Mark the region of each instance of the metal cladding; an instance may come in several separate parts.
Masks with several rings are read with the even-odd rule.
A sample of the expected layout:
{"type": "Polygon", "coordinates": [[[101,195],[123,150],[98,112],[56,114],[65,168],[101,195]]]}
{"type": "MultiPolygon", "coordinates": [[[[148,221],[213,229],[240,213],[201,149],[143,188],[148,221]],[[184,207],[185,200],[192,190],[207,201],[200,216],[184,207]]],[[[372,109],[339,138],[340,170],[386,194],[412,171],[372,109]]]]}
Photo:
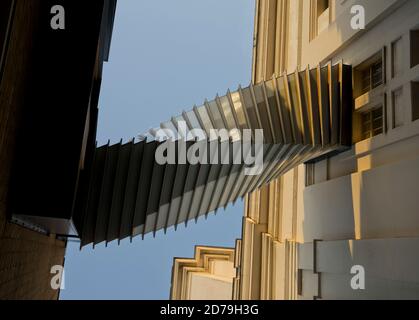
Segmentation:
{"type": "Polygon", "coordinates": [[[330,153],[345,150],[351,143],[352,73],[351,67],[340,63],[287,74],[232,92],[208,102],[203,105],[161,124],[160,128],[150,130],[137,141],[100,146],[96,150],[91,168],[87,195],[81,207],[82,223],[78,228],[82,246],[142,235],[163,229],[193,220],[223,207],[276,178],[299,164],[317,159],[330,153]],[[168,141],[174,146],[175,162],[161,164],[155,160],[156,150],[168,141]],[[244,162],[247,156],[263,153],[263,169],[256,175],[246,175],[250,165],[244,162]],[[182,162],[184,153],[195,153],[197,145],[207,151],[198,155],[199,161],[182,162]],[[231,134],[225,138],[211,136],[211,129],[225,129],[231,134]],[[256,129],[263,129],[263,143],[257,143],[256,129]],[[252,135],[246,141],[244,129],[251,129],[252,135]],[[200,129],[207,134],[203,138],[194,129],[200,129]]]}

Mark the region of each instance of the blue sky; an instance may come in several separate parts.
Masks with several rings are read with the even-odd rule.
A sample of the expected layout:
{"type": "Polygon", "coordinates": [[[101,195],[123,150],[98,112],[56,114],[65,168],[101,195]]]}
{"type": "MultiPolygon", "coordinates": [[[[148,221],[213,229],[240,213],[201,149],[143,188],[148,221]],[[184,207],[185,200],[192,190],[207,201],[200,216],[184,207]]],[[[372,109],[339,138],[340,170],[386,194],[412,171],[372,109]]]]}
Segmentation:
{"type": "MultiPolygon", "coordinates": [[[[122,138],[126,141],[180,112],[201,104],[205,98],[214,98],[217,93],[224,94],[228,88],[236,89],[238,84],[247,85],[250,81],[254,10],[254,0],[146,0],[118,0],[110,60],[104,67],[102,90],[99,104],[100,110],[98,133],[98,144],[105,144],[109,138],[113,144],[122,138]]],[[[143,240],[135,238],[133,242],[123,241],[120,246],[111,242],[106,249],[102,244],[93,249],[85,248],[79,252],[79,243],[68,243],[65,265],[65,290],[61,290],[61,299],[168,299],[169,293],[172,261],[174,257],[191,257],[196,244],[207,245],[234,246],[235,239],[240,237],[243,204],[239,202],[234,206],[229,206],[226,211],[221,210],[215,215],[210,215],[206,221],[202,219],[186,228],[182,225],[175,233],[172,227],[165,236],[161,231],[154,239],[150,234],[143,240]]]]}

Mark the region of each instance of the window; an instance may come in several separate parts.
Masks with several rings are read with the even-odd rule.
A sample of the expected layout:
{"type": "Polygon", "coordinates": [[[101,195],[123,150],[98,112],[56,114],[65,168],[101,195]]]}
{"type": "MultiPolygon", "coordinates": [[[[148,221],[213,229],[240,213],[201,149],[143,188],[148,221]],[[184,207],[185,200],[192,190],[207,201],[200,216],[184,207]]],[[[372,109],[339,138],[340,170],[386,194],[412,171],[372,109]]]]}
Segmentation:
{"type": "Polygon", "coordinates": [[[355,81],[354,93],[355,99],[366,93],[378,87],[384,83],[385,76],[384,67],[384,59],[383,48],[383,52],[379,52],[369,59],[355,68],[354,71],[354,81],[355,81]]]}
{"type": "Polygon", "coordinates": [[[380,134],[383,133],[383,107],[381,106],[365,112],[361,114],[361,128],[362,132],[361,135],[363,140],[367,139],[380,134]]]}
{"type": "Polygon", "coordinates": [[[317,34],[319,34],[328,27],[330,21],[329,0],[317,0],[317,34]]]}
{"type": "Polygon", "coordinates": [[[394,78],[402,74],[402,62],[403,64],[402,54],[403,50],[402,45],[402,38],[399,38],[399,39],[393,42],[391,46],[392,56],[392,78],[394,78]]]}
{"type": "Polygon", "coordinates": [[[403,94],[403,90],[404,89],[400,88],[392,92],[392,127],[394,128],[402,126],[404,124],[403,105],[403,100],[402,102],[403,94]]]}
{"type": "Polygon", "coordinates": [[[314,39],[314,38],[329,26],[330,20],[330,0],[311,0],[311,15],[310,20],[311,18],[310,26],[311,30],[310,31],[310,40],[314,39]]]}
{"type": "Polygon", "coordinates": [[[377,87],[383,83],[383,78],[382,74],[383,70],[382,65],[382,61],[380,60],[367,67],[366,69],[362,71],[362,93],[364,93],[368,92],[377,87]]]}
{"type": "Polygon", "coordinates": [[[317,18],[319,18],[328,8],[329,10],[329,0],[317,0],[317,5],[316,3],[317,9],[317,18]]]}
{"type": "Polygon", "coordinates": [[[387,127],[385,109],[386,111],[387,97],[384,86],[386,77],[385,74],[386,48],[384,48],[354,68],[353,75],[353,96],[355,101],[353,117],[353,134],[352,141],[355,143],[367,139],[385,132],[387,127]]]}
{"type": "Polygon", "coordinates": [[[411,84],[411,88],[412,108],[412,121],[418,120],[419,118],[419,82],[412,82],[411,84]]]}
{"type": "Polygon", "coordinates": [[[410,56],[411,68],[415,67],[415,66],[419,65],[419,30],[414,30],[410,32],[410,56]]]}

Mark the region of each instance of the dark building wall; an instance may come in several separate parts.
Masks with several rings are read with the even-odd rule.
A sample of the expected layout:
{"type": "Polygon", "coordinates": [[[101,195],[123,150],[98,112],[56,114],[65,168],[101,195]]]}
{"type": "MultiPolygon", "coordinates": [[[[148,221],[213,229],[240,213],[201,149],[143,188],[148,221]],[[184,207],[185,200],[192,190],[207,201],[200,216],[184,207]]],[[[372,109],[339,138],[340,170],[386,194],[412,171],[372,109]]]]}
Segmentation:
{"type": "MultiPolygon", "coordinates": [[[[16,0],[14,20],[10,35],[9,45],[0,76],[0,194],[0,299],[57,299],[59,290],[53,290],[50,285],[52,274],[50,274],[51,266],[56,265],[63,265],[65,250],[65,242],[56,239],[53,235],[47,236],[8,222],[8,218],[12,214],[8,210],[8,194],[10,183],[10,175],[14,159],[17,131],[20,124],[22,108],[25,103],[25,94],[27,79],[31,69],[31,57],[33,42],[33,37],[39,24],[39,4],[41,0],[16,0]]],[[[26,139],[32,139],[29,135],[26,139]]]]}

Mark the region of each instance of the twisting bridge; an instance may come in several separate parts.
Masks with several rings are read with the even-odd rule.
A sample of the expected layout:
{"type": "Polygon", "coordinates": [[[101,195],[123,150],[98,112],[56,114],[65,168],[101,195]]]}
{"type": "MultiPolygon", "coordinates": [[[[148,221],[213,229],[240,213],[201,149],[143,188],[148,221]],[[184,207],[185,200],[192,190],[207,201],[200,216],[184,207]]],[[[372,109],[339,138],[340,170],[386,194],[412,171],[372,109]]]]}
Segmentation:
{"type": "Polygon", "coordinates": [[[139,139],[124,144],[106,145],[96,148],[87,181],[79,194],[77,201],[81,216],[76,225],[81,237],[81,246],[112,241],[149,233],[194,220],[231,203],[278,177],[299,164],[317,159],[328,154],[345,150],[351,143],[352,73],[351,66],[341,64],[328,65],[284,75],[228,93],[191,110],[162,123],[158,129],[151,130],[139,139]],[[156,153],[169,140],[174,146],[175,161],[163,164],[156,161],[156,153]],[[259,169],[256,174],[249,174],[251,165],[245,160],[263,154],[262,167],[253,162],[253,169],[259,169]],[[199,161],[181,161],[181,154],[195,154],[197,149],[206,151],[198,155],[199,161]],[[231,132],[227,137],[213,136],[210,131],[217,129],[231,132]],[[263,141],[258,141],[257,129],[263,130],[263,141]],[[204,132],[205,136],[200,136],[195,132],[204,132]],[[251,130],[251,134],[246,136],[246,130],[251,130]]]}

